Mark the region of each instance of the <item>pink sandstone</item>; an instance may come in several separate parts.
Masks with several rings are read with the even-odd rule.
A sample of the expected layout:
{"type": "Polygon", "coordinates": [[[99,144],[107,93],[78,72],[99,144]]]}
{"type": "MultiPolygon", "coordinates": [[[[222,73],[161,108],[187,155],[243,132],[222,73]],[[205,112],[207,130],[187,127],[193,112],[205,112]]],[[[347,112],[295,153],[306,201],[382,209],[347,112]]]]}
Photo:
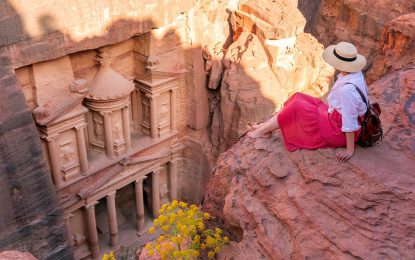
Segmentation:
{"type": "Polygon", "coordinates": [[[372,101],[378,101],[382,105],[385,136],[382,143],[372,148],[357,148],[356,153],[350,161],[344,164],[339,164],[334,160],[336,149],[305,150],[286,152],[280,134],[277,130],[270,139],[252,139],[245,136],[229,150],[220,156],[209,184],[203,205],[204,209],[215,215],[231,229],[239,228],[244,232],[240,242],[234,242],[220,254],[219,259],[302,259],[306,258],[329,259],[349,259],[353,258],[372,259],[386,258],[395,259],[409,259],[414,255],[415,231],[414,226],[415,192],[415,65],[411,65],[385,76],[370,86],[370,94],[372,101]]]}
{"type": "Polygon", "coordinates": [[[0,253],[0,260],[38,260],[34,256],[29,253],[25,252],[11,251],[5,251],[0,253]]]}

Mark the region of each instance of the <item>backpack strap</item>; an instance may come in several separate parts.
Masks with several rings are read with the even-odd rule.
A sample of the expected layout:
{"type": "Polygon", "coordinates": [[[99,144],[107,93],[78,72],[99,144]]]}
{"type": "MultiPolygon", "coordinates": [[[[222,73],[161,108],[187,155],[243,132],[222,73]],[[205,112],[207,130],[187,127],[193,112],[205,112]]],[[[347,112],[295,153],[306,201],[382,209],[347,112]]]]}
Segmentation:
{"type": "Polygon", "coordinates": [[[369,104],[361,90],[354,84],[349,82],[345,84],[349,84],[354,85],[357,91],[361,97],[364,103],[366,104],[368,110],[369,108],[369,104]]]}

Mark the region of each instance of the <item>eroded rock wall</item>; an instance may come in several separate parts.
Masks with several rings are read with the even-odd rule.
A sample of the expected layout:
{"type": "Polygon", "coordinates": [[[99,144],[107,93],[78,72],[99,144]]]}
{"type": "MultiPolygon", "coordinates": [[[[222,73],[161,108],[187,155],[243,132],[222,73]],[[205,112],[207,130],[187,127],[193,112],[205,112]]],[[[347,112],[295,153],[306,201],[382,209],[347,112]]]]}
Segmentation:
{"type": "MultiPolygon", "coordinates": [[[[380,62],[386,54],[384,51],[385,41],[385,31],[389,30],[389,23],[393,20],[401,16],[415,12],[415,3],[411,1],[401,0],[392,0],[380,1],[372,0],[366,1],[354,0],[350,1],[343,0],[339,1],[329,0],[314,1],[300,0],[299,7],[307,19],[306,31],[314,35],[320,42],[326,46],[342,41],[349,41],[356,45],[359,51],[368,58],[367,73],[367,80],[371,83],[392,70],[380,62]],[[316,11],[311,13],[310,8],[316,11]]],[[[396,62],[395,68],[404,66],[403,62],[396,62]]]]}
{"type": "Polygon", "coordinates": [[[304,92],[317,97],[322,97],[327,93],[329,84],[334,71],[322,60],[321,55],[324,48],[312,35],[304,33],[305,19],[297,8],[297,1],[261,1],[251,0],[240,3],[239,9],[232,13],[231,19],[233,34],[233,42],[226,50],[223,60],[223,71],[221,78],[220,93],[215,101],[221,105],[212,109],[212,141],[214,158],[227,149],[256,122],[261,121],[280,109],[284,101],[292,94],[297,91],[304,92]]]}
{"type": "Polygon", "coordinates": [[[409,259],[415,254],[413,246],[415,242],[414,224],[415,186],[415,138],[414,110],[415,94],[415,66],[411,65],[381,78],[369,87],[372,101],[378,101],[382,106],[385,137],[381,144],[371,148],[358,148],[352,159],[343,165],[335,161],[336,149],[304,150],[289,152],[285,150],[282,138],[278,131],[269,139],[254,139],[244,137],[228,151],[221,155],[208,188],[203,207],[231,227],[240,227],[243,231],[243,238],[240,243],[234,242],[220,254],[220,259],[232,259],[236,258],[251,259],[352,259],[356,258],[367,259],[389,258],[394,259],[409,259]]]}
{"type": "Polygon", "coordinates": [[[2,200],[0,210],[0,249],[28,251],[41,259],[72,259],[72,251],[67,239],[67,234],[62,215],[62,210],[57,200],[55,191],[40,143],[39,135],[33,121],[32,116],[12,68],[12,63],[8,57],[0,55],[0,83],[1,87],[0,104],[0,155],[0,192],[2,200]]]}

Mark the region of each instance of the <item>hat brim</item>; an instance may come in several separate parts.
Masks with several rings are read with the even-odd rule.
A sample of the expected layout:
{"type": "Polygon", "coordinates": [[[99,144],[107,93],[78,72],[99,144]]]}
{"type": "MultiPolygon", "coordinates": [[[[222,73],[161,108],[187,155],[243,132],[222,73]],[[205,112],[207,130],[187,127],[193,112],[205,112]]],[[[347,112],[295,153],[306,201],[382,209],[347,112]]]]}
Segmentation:
{"type": "Polygon", "coordinates": [[[366,59],[363,55],[357,54],[356,60],[351,62],[343,61],[339,59],[335,56],[333,52],[336,46],[337,45],[331,45],[325,49],[322,55],[323,58],[325,62],[326,62],[336,69],[342,71],[351,73],[361,71],[366,65],[366,59]]]}

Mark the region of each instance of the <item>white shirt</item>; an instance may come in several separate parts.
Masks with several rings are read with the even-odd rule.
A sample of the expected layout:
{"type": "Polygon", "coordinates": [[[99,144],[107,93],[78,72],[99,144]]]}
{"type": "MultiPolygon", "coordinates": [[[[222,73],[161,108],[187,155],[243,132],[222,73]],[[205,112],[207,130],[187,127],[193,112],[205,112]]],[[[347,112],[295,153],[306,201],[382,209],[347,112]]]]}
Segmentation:
{"type": "Polygon", "coordinates": [[[342,116],[342,126],[341,130],[344,132],[353,132],[359,130],[360,126],[358,124],[358,115],[364,115],[367,109],[366,105],[359,94],[354,85],[358,87],[362,92],[367,100],[368,100],[366,83],[363,75],[361,71],[355,73],[351,73],[345,76],[339,74],[337,79],[330,92],[327,99],[328,105],[329,105],[328,112],[331,113],[336,109],[342,116]],[[353,83],[355,85],[350,84],[345,84],[348,83],[353,83]]]}

